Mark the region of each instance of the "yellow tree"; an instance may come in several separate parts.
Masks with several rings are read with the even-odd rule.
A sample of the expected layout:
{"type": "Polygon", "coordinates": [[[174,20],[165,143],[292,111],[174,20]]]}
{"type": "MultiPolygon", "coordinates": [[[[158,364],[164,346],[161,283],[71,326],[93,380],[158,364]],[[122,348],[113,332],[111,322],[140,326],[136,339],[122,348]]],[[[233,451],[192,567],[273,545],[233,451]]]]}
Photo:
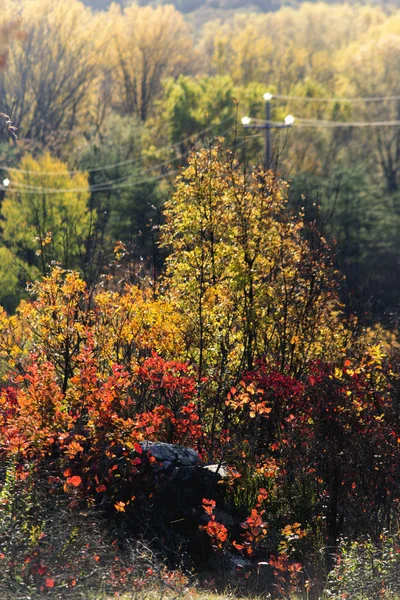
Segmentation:
{"type": "Polygon", "coordinates": [[[8,249],[8,263],[13,262],[24,270],[24,280],[35,278],[39,274],[46,275],[55,261],[66,268],[80,267],[85,257],[86,243],[95,220],[95,215],[87,207],[89,192],[87,175],[79,173],[71,176],[65,164],[47,154],[37,160],[28,155],[21,161],[20,170],[13,172],[12,184],[3,202],[1,212],[3,223],[2,241],[8,249]]]}
{"type": "MultiPolygon", "coordinates": [[[[0,73],[0,94],[5,104],[4,110],[9,111],[15,97],[14,119],[24,139],[31,139],[36,143],[51,142],[60,137],[64,139],[77,124],[84,125],[83,121],[89,109],[89,92],[99,76],[101,55],[98,50],[103,41],[103,28],[98,27],[99,17],[95,15],[78,0],[23,0],[20,4],[20,23],[21,35],[9,40],[7,58],[4,69],[0,73]]],[[[15,12],[15,2],[5,2],[6,14],[15,12]]]]}
{"type": "Polygon", "coordinates": [[[249,175],[231,155],[225,156],[220,148],[214,147],[191,156],[187,167],[178,179],[176,192],[166,204],[166,223],[163,229],[163,244],[171,250],[167,262],[167,280],[170,296],[177,305],[186,322],[186,340],[188,353],[199,366],[199,379],[206,372],[222,377],[224,373],[238,373],[252,367],[257,357],[264,356],[284,370],[299,371],[307,360],[337,352],[335,337],[340,335],[338,316],[340,309],[334,289],[328,252],[323,237],[313,232],[314,249],[306,240],[302,219],[290,216],[286,211],[286,184],[274,178],[272,173],[258,172],[249,175]]]}
{"type": "MultiPolygon", "coordinates": [[[[376,29],[371,36],[359,43],[355,43],[350,46],[338,57],[337,64],[339,75],[339,82],[344,94],[363,97],[390,96],[397,96],[399,88],[397,72],[400,59],[400,18],[396,17],[385,23],[384,27],[376,29]]],[[[357,132],[353,135],[354,143],[354,151],[371,169],[371,173],[376,172],[383,176],[388,192],[397,193],[400,188],[400,132],[397,126],[389,126],[391,122],[400,120],[400,102],[394,99],[384,102],[368,102],[356,105],[356,120],[389,122],[388,126],[371,128],[366,132],[362,130],[357,132]],[[375,168],[379,164],[379,171],[375,168]]],[[[400,215],[400,207],[397,210],[400,215]]]]}
{"type": "Polygon", "coordinates": [[[360,6],[334,6],[326,4],[305,3],[296,8],[284,8],[276,12],[264,14],[240,14],[221,22],[207,23],[204,28],[201,44],[210,70],[219,74],[230,74],[236,84],[246,84],[252,81],[264,81],[268,86],[275,85],[279,94],[287,94],[295,83],[311,77],[332,90],[335,82],[334,75],[335,53],[361,37],[375,26],[387,20],[385,14],[380,8],[360,6]]]}
{"type": "Polygon", "coordinates": [[[218,146],[193,154],[178,180],[176,191],[166,206],[166,221],[161,242],[169,249],[166,284],[169,297],[181,315],[184,346],[187,359],[198,366],[198,393],[199,413],[209,424],[208,434],[211,448],[216,439],[216,432],[226,410],[225,399],[230,386],[239,382],[244,371],[253,369],[258,359],[264,359],[270,366],[299,375],[311,359],[337,357],[346,345],[347,331],[340,319],[340,310],[323,236],[313,231],[313,248],[307,243],[302,219],[291,217],[286,211],[286,184],[275,179],[272,172],[245,172],[232,155],[226,156],[218,146]]]}
{"type": "Polygon", "coordinates": [[[115,70],[115,88],[117,92],[114,101],[125,113],[138,115],[141,120],[146,121],[153,103],[160,91],[163,78],[189,72],[193,57],[193,43],[189,28],[182,15],[171,6],[141,7],[132,3],[122,14],[119,7],[113,4],[109,12],[113,22],[113,35],[110,41],[110,60],[115,70]]]}

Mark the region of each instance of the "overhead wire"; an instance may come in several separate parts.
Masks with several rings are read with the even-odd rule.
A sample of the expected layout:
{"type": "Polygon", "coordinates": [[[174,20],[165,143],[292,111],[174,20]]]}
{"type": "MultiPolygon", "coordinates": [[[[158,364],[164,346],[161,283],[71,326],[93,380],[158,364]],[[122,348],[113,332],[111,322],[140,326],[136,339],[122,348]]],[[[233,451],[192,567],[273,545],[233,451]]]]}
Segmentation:
{"type": "MultiPolygon", "coordinates": [[[[49,188],[27,189],[7,188],[6,190],[8,195],[9,193],[18,194],[22,192],[29,194],[36,194],[40,191],[44,192],[42,191],[53,193],[66,193],[80,191],[93,191],[86,188],[65,189],[49,188]]],[[[149,178],[142,180],[133,182],[128,185],[122,183],[112,190],[121,189],[129,189],[143,184],[161,180],[176,175],[180,172],[179,168],[172,171],[168,171],[156,177],[149,178]]],[[[237,145],[235,149],[237,150],[241,148],[246,143],[244,142],[237,145]]],[[[95,191],[104,191],[102,190],[92,190],[95,191]]]]}
{"type": "MultiPolygon", "coordinates": [[[[316,119],[298,118],[297,116],[295,122],[290,126],[301,127],[329,128],[364,127],[396,127],[400,126],[400,120],[364,121],[333,121],[325,119],[316,119]]],[[[400,95],[361,97],[332,97],[328,98],[301,96],[294,96],[278,94],[273,94],[272,99],[277,100],[308,102],[331,103],[343,102],[352,103],[378,102],[393,101],[400,101],[400,95]]],[[[267,121],[257,118],[251,118],[256,125],[269,123],[272,127],[279,126],[283,126],[282,122],[274,121],[267,121]]]]}
{"type": "MultiPolygon", "coordinates": [[[[129,182],[123,182],[116,186],[105,188],[97,188],[93,189],[83,188],[60,188],[62,189],[40,187],[32,189],[32,188],[5,187],[0,185],[0,190],[5,191],[9,194],[18,194],[22,193],[27,194],[36,194],[39,192],[57,193],[90,192],[106,191],[111,188],[113,191],[121,189],[129,189],[144,184],[162,180],[180,173],[180,169],[178,168],[173,170],[169,170],[157,176],[129,182]]],[[[247,141],[243,141],[242,143],[236,145],[235,150],[239,149],[245,145],[247,141]]],[[[182,156],[177,158],[179,159],[184,157],[182,156]]],[[[189,150],[185,155],[189,154],[189,150]]]]}
{"type": "MultiPolygon", "coordinates": [[[[136,158],[128,160],[85,169],[69,170],[68,175],[85,174],[108,170],[122,166],[134,165],[141,162],[144,159],[141,157],[136,157],[136,158]]],[[[172,150],[189,141],[194,140],[210,132],[212,126],[210,126],[199,132],[186,136],[174,144],[162,147],[156,150],[159,152],[164,153],[172,150]]],[[[39,172],[15,167],[10,167],[6,165],[0,165],[0,170],[10,172],[17,172],[25,174],[39,175],[42,176],[60,175],[60,171],[43,171],[39,172]]],[[[212,127],[220,127],[220,126],[234,119],[234,116],[229,116],[212,127]]],[[[218,135],[224,135],[224,132],[218,135]]]]}
{"type": "Polygon", "coordinates": [[[363,128],[374,127],[400,127],[400,120],[372,121],[366,121],[350,122],[338,121],[303,119],[296,119],[293,125],[298,127],[325,128],[355,128],[359,127],[363,128]]]}
{"type": "MultiPolygon", "coordinates": [[[[340,121],[299,118],[295,117],[294,123],[290,125],[285,125],[283,121],[267,121],[262,119],[254,118],[250,119],[255,123],[256,126],[269,124],[272,128],[276,126],[281,128],[302,127],[330,128],[339,127],[345,128],[348,127],[396,127],[400,126],[400,120],[370,121],[340,121]]],[[[247,127],[251,128],[251,124],[247,127]]]]}
{"type": "MultiPolygon", "coordinates": [[[[18,182],[13,182],[13,188],[22,191],[30,190],[37,192],[45,191],[51,193],[61,192],[62,193],[75,192],[75,193],[88,191],[92,192],[101,191],[106,191],[110,189],[115,189],[116,185],[128,182],[135,183],[140,180],[143,175],[153,172],[179,160],[188,154],[186,152],[180,156],[171,159],[162,163],[159,163],[146,170],[141,172],[139,176],[137,174],[133,175],[127,175],[123,177],[90,186],[73,188],[55,188],[22,183],[18,182]]],[[[144,181],[151,181],[155,178],[153,177],[144,181]]]]}
{"type": "MultiPolygon", "coordinates": [[[[88,188],[63,189],[51,188],[25,189],[20,189],[12,187],[5,188],[0,186],[0,189],[7,192],[7,194],[37,194],[38,191],[52,193],[60,193],[83,192],[81,191],[91,192],[92,190],[88,188]]],[[[176,174],[179,172],[179,169],[175,169],[174,171],[168,171],[158,176],[156,176],[142,180],[133,182],[128,185],[121,184],[113,189],[115,190],[120,189],[125,189],[135,187],[147,183],[160,180],[176,174]]],[[[94,190],[94,192],[99,191],[105,191],[103,190],[94,190]]]]}
{"type": "Polygon", "coordinates": [[[335,103],[339,102],[354,103],[375,102],[396,101],[400,100],[400,95],[382,96],[360,97],[334,97],[326,98],[320,97],[298,96],[293,96],[277,94],[273,94],[273,99],[278,99],[288,101],[318,102],[323,103],[335,103]]]}
{"type": "MultiPolygon", "coordinates": [[[[172,171],[168,170],[158,176],[154,176],[144,179],[141,177],[145,174],[169,165],[182,159],[191,153],[191,148],[179,156],[155,165],[140,174],[138,178],[137,174],[130,175],[117,179],[87,187],[67,188],[58,188],[32,185],[17,182],[13,182],[12,187],[0,186],[0,190],[7,191],[7,193],[26,193],[30,194],[45,193],[64,193],[62,194],[74,193],[114,191],[121,189],[126,189],[166,178],[179,172],[179,168],[172,171]]],[[[227,129],[218,135],[224,135],[231,130],[227,129]]],[[[218,124],[220,125],[231,119],[227,119],[218,124]]],[[[191,136],[191,139],[196,136],[191,136]]]]}
{"type": "MultiPolygon", "coordinates": [[[[128,183],[131,185],[149,183],[164,177],[164,175],[143,180],[143,175],[156,171],[182,159],[192,152],[190,147],[187,151],[178,156],[156,164],[142,172],[140,174],[128,175],[115,179],[95,184],[89,187],[63,188],[59,188],[33,185],[17,182],[13,182],[12,189],[16,192],[30,192],[63,193],[96,192],[106,191],[126,188],[127,186],[121,184],[128,183]]],[[[230,131],[230,129],[226,129],[218,135],[224,135],[230,131]]],[[[219,126],[231,119],[226,119],[217,124],[219,126]]],[[[197,136],[190,136],[190,138],[184,138],[184,140],[195,138],[197,136]]],[[[201,134],[197,134],[198,138],[201,134]]],[[[183,143],[182,139],[179,143],[183,143]]]]}

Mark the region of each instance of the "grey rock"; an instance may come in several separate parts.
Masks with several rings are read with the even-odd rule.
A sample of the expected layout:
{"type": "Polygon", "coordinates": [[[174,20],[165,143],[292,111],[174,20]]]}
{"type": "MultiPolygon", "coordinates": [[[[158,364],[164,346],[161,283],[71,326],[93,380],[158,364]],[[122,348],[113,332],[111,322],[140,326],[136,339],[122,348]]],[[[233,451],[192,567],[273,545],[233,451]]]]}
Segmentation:
{"type": "Polygon", "coordinates": [[[242,577],[246,573],[251,573],[254,569],[254,563],[246,558],[235,555],[227,551],[224,555],[224,565],[225,569],[232,577],[237,576],[242,577]]]}
{"type": "Polygon", "coordinates": [[[182,484],[188,484],[192,483],[196,476],[198,468],[195,466],[180,466],[175,467],[171,475],[170,480],[171,483],[182,484]]]}
{"type": "Polygon", "coordinates": [[[143,452],[147,452],[160,462],[163,469],[167,470],[172,466],[194,466],[200,463],[200,459],[198,454],[194,449],[174,444],[170,444],[162,442],[143,441],[141,445],[143,452]]]}

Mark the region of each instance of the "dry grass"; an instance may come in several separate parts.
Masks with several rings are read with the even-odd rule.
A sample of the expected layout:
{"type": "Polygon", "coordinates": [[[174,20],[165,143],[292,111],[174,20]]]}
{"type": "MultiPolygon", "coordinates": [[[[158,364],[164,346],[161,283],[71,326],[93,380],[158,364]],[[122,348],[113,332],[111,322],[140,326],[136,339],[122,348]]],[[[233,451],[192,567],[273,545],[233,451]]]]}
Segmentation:
{"type": "MultiPolygon", "coordinates": [[[[204,591],[199,591],[193,588],[188,588],[186,591],[177,593],[171,590],[163,593],[156,590],[150,590],[144,593],[142,591],[140,595],[140,600],[175,600],[179,599],[192,600],[237,600],[237,597],[230,593],[220,594],[204,591]]],[[[118,597],[118,600],[139,600],[139,596],[134,593],[127,593],[129,594],[124,594],[118,597]]],[[[87,600],[115,600],[115,596],[104,598],[96,596],[87,600]]]]}
{"type": "MultiPolygon", "coordinates": [[[[125,594],[118,596],[118,600],[203,600],[243,600],[244,596],[238,597],[233,592],[219,593],[210,591],[198,590],[194,588],[188,588],[182,592],[177,593],[171,590],[166,592],[163,594],[156,590],[150,590],[145,593],[141,592],[140,596],[134,593],[125,594]]],[[[87,600],[115,600],[115,596],[109,596],[105,597],[93,596],[94,597],[87,600]]],[[[269,600],[269,596],[262,596],[254,597],[246,596],[247,600],[269,600]]],[[[286,600],[300,600],[300,597],[296,596],[291,596],[284,599],[286,600]]]]}

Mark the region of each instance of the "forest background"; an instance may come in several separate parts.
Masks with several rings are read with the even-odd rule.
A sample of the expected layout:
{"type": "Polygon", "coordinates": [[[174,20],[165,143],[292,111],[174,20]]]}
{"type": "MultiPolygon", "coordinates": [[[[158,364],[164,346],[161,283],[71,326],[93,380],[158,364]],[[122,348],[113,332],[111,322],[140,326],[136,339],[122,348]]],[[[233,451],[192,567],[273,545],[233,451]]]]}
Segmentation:
{"type": "Polygon", "coordinates": [[[106,595],[132,589],[138,594],[146,584],[182,591],[197,568],[215,555],[242,561],[235,573],[240,587],[280,597],[397,598],[399,587],[400,360],[398,355],[400,186],[400,11],[393,5],[303,3],[294,6],[214,4],[86,6],[77,0],[1,0],[0,91],[4,124],[0,147],[0,302],[4,308],[0,314],[0,593],[6,598],[87,597],[88,583],[106,595]],[[170,477],[145,449],[148,440],[195,447],[204,463],[224,464],[224,481],[208,488],[209,495],[178,502],[170,477]],[[264,131],[242,127],[241,118],[248,114],[256,125],[264,123],[265,93],[269,91],[272,123],[281,126],[287,113],[296,117],[293,126],[273,129],[272,170],[263,169],[264,131]]]}
{"type": "Polygon", "coordinates": [[[397,125],[374,127],[339,127],[345,123],[397,121],[400,101],[396,96],[399,53],[400,15],[393,6],[305,4],[269,12],[220,11],[203,6],[185,16],[172,6],[130,6],[123,13],[117,4],[96,12],[80,3],[21,2],[17,12],[15,2],[3,2],[2,22],[19,21],[20,35],[10,37],[0,81],[5,113],[10,113],[15,98],[13,118],[20,129],[23,145],[12,147],[2,144],[1,166],[11,185],[2,206],[1,265],[1,301],[9,310],[15,309],[26,281],[55,259],[68,268],[81,268],[93,280],[99,261],[110,262],[115,241],[127,243],[134,261],[160,272],[162,257],[154,246],[161,205],[168,195],[176,170],[184,163],[195,141],[201,145],[214,136],[224,136],[227,146],[235,144],[251,166],[262,158],[263,137],[240,127],[241,116],[264,117],[264,91],[276,94],[272,102],[272,120],[281,121],[288,112],[296,117],[295,127],[274,137],[280,175],[290,181],[290,206],[296,210],[304,207],[306,221],[315,219],[318,205],[323,219],[329,219],[327,235],[336,242],[336,261],[348,279],[342,291],[349,307],[360,315],[367,311],[369,319],[396,323],[398,309],[399,273],[398,249],[400,132],[397,125]],[[60,210],[69,216],[83,210],[75,241],[62,249],[59,228],[60,210]],[[48,224],[33,209],[41,197],[57,207],[48,224]],[[46,189],[67,187],[78,191],[54,196],[46,195],[46,189]],[[387,101],[365,102],[351,98],[390,97],[387,101]],[[43,244],[50,229],[53,233],[52,244],[43,244]],[[52,156],[34,163],[46,149],[52,156]],[[46,256],[35,256],[36,249],[46,247],[46,256]],[[99,235],[105,256],[95,255],[99,248],[99,235]]]}

